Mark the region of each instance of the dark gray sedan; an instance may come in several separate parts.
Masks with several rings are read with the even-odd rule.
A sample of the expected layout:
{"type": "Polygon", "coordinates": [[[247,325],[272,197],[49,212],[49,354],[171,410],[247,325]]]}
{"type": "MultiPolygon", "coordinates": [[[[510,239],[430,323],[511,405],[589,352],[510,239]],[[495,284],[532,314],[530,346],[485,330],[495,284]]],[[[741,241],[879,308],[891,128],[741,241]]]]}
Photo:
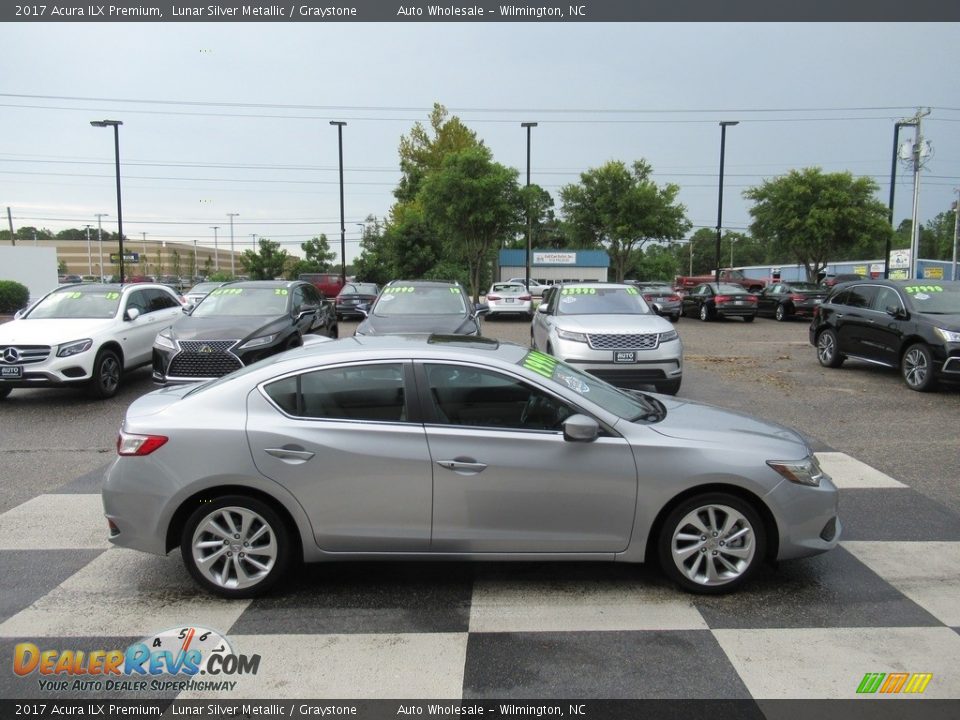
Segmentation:
{"type": "Polygon", "coordinates": [[[186,567],[201,586],[226,598],[252,597],[266,592],[296,560],[386,559],[642,561],[657,558],[668,576],[686,591],[722,593],[742,586],[765,560],[783,560],[821,553],[835,547],[841,535],[836,488],[799,434],[785,427],[689,401],[617,389],[550,356],[516,345],[460,336],[350,338],[292,350],[204,384],[166,388],[141,397],[129,407],[118,440],[118,455],[106,474],[103,499],[112,544],[162,555],[179,546],[186,567]]]}

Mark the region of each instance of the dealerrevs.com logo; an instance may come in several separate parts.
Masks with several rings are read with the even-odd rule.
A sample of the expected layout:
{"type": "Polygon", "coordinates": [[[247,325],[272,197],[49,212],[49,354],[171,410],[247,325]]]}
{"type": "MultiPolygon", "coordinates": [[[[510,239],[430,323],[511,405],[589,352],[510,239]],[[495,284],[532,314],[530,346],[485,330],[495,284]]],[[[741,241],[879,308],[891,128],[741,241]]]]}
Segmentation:
{"type": "Polygon", "coordinates": [[[261,658],[259,654],[245,655],[235,653],[227,639],[215,631],[199,627],[183,627],[162,631],[124,649],[92,650],[43,648],[32,642],[19,643],[14,647],[13,672],[23,678],[37,673],[39,689],[43,691],[77,690],[82,691],[178,691],[191,690],[232,691],[238,683],[231,677],[257,674],[261,658]]]}
{"type": "Polygon", "coordinates": [[[933,677],[933,673],[912,673],[898,672],[896,673],[866,673],[860,683],[856,691],[859,694],[922,694],[933,677]]]}

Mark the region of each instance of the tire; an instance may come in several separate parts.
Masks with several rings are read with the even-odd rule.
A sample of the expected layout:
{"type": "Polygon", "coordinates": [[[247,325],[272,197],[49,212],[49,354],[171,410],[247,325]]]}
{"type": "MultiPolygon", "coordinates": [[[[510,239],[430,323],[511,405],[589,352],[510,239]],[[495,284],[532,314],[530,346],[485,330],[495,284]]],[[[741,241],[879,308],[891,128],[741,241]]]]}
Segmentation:
{"type": "Polygon", "coordinates": [[[778,304],[775,311],[774,317],[776,321],[783,322],[788,318],[785,307],[781,304],[778,304]]]}
{"type": "Polygon", "coordinates": [[[751,323],[755,320],[756,316],[757,315],[752,315],[748,316],[744,316],[742,320],[746,323],[751,323]]]}
{"type": "Polygon", "coordinates": [[[241,495],[228,495],[200,505],[186,522],[181,537],[181,554],[188,571],[199,584],[211,593],[229,599],[250,598],[265,594],[282,578],[290,562],[291,543],[288,531],[278,514],[267,504],[257,499],[241,495]],[[220,548],[210,544],[222,540],[220,548]],[[235,530],[232,535],[222,530],[235,530]]]}
{"type": "Polygon", "coordinates": [[[301,336],[298,334],[293,334],[288,340],[284,347],[284,350],[288,350],[302,346],[303,342],[301,336]]]}
{"type": "Polygon", "coordinates": [[[116,395],[120,386],[122,375],[122,364],[116,352],[109,349],[101,349],[97,354],[94,362],[91,379],[88,386],[89,395],[96,399],[108,399],[116,395]]]}
{"type": "Polygon", "coordinates": [[[328,336],[332,339],[338,339],[339,335],[339,329],[338,324],[335,323],[328,332],[328,336]]]}
{"type": "Polygon", "coordinates": [[[840,367],[845,358],[840,354],[837,335],[834,330],[828,328],[822,332],[817,338],[816,346],[818,360],[823,367],[836,368],[840,367]]]}
{"type": "Polygon", "coordinates": [[[669,395],[676,395],[680,389],[682,378],[673,380],[657,382],[655,386],[658,393],[669,395]]]}
{"type": "Polygon", "coordinates": [[[910,389],[920,392],[926,392],[935,388],[937,383],[934,375],[933,360],[928,345],[917,343],[908,347],[901,360],[901,374],[906,384],[910,389]]]}
{"type": "Polygon", "coordinates": [[[710,320],[710,315],[708,307],[704,304],[700,306],[699,317],[701,321],[706,322],[710,320]]]}
{"type": "Polygon", "coordinates": [[[680,321],[681,316],[680,312],[676,314],[671,316],[670,318],[671,322],[676,323],[680,321]]]}
{"type": "Polygon", "coordinates": [[[0,400],[5,399],[11,392],[12,388],[8,387],[0,387],[0,400]]]}
{"type": "Polygon", "coordinates": [[[662,569],[669,579],[685,591],[700,594],[720,594],[734,591],[748,581],[766,556],[766,531],[759,515],[751,504],[735,496],[715,491],[684,500],[672,510],[663,523],[658,538],[658,554],[662,569]]]}

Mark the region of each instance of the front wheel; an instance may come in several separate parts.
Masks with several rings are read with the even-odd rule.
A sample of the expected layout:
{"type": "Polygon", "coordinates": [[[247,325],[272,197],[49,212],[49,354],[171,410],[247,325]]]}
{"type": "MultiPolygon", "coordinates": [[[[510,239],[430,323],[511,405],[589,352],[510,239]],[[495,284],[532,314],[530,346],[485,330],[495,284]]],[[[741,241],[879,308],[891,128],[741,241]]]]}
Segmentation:
{"type": "Polygon", "coordinates": [[[837,334],[831,329],[826,329],[817,337],[817,352],[818,360],[822,366],[832,368],[838,368],[843,363],[844,358],[839,351],[837,334]]]}
{"type": "Polygon", "coordinates": [[[11,391],[11,387],[0,387],[0,400],[4,399],[9,395],[11,391]]]}
{"type": "Polygon", "coordinates": [[[119,389],[122,372],[122,365],[118,355],[112,350],[104,349],[99,351],[95,359],[89,389],[90,395],[96,399],[107,399],[113,397],[119,389]]]}
{"type": "Polygon", "coordinates": [[[686,500],[673,509],[664,522],[658,538],[658,550],[662,569],[668,577],[685,591],[701,594],[719,594],[734,591],[748,581],[766,555],[766,538],[765,529],[756,510],[747,502],[735,496],[724,493],[707,493],[686,500]]]}
{"type": "Polygon", "coordinates": [[[659,393],[669,395],[676,395],[680,389],[681,383],[681,379],[672,380],[659,382],[655,384],[656,390],[659,393]]]}
{"type": "Polygon", "coordinates": [[[681,313],[676,313],[670,317],[671,322],[675,323],[679,322],[679,321],[681,317],[681,313]]]}
{"type": "Polygon", "coordinates": [[[783,305],[777,305],[774,316],[776,321],[782,322],[786,320],[787,316],[786,310],[783,305]]]}
{"type": "Polygon", "coordinates": [[[910,389],[921,392],[925,392],[934,388],[936,384],[933,372],[933,360],[929,349],[926,345],[918,343],[909,347],[905,353],[901,362],[901,374],[906,384],[910,389]]]}
{"type": "Polygon", "coordinates": [[[281,578],[290,560],[290,541],[288,532],[278,514],[267,504],[257,499],[240,495],[232,495],[219,498],[209,503],[202,503],[186,522],[181,538],[181,554],[188,571],[201,586],[219,596],[232,599],[256,597],[265,593],[281,578]]]}
{"type": "Polygon", "coordinates": [[[744,316],[742,320],[746,323],[750,323],[754,321],[756,316],[755,315],[752,315],[748,316],[744,316]]]}
{"type": "Polygon", "coordinates": [[[708,307],[704,303],[700,308],[699,316],[701,321],[709,321],[710,315],[708,307]]]}

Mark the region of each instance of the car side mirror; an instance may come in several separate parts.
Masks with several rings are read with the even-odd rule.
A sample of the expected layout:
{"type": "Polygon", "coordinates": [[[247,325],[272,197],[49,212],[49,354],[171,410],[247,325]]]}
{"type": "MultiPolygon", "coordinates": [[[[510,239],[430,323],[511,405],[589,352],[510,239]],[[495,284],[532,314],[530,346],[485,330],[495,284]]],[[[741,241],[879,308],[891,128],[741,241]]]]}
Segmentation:
{"type": "Polygon", "coordinates": [[[126,310],[125,317],[126,320],[133,321],[137,319],[141,315],[139,309],[135,308],[129,308],[126,310]]]}
{"type": "Polygon", "coordinates": [[[475,303],[475,313],[478,315],[484,315],[489,313],[490,309],[488,304],[484,303],[475,303]]]}
{"type": "Polygon", "coordinates": [[[653,303],[652,305],[652,309],[656,315],[660,316],[661,314],[662,316],[662,308],[660,304],[658,303],[653,303]]]}
{"type": "Polygon", "coordinates": [[[563,430],[565,441],[582,442],[593,442],[599,435],[599,424],[594,419],[582,414],[575,414],[566,419],[563,423],[563,430]]]}
{"type": "Polygon", "coordinates": [[[899,306],[887,306],[885,310],[887,314],[896,319],[904,320],[908,319],[909,315],[905,309],[899,306]]]}
{"type": "Polygon", "coordinates": [[[297,313],[297,318],[299,319],[309,314],[313,314],[317,312],[319,306],[313,305],[303,304],[297,313]]]}
{"type": "Polygon", "coordinates": [[[24,313],[24,309],[21,309],[16,311],[14,315],[14,319],[20,319],[24,313]]]}
{"type": "Polygon", "coordinates": [[[369,307],[365,306],[355,306],[355,311],[361,314],[365,318],[369,317],[369,307]]]}
{"type": "Polygon", "coordinates": [[[548,305],[546,304],[541,303],[537,308],[537,312],[546,314],[548,311],[548,305]]]}

